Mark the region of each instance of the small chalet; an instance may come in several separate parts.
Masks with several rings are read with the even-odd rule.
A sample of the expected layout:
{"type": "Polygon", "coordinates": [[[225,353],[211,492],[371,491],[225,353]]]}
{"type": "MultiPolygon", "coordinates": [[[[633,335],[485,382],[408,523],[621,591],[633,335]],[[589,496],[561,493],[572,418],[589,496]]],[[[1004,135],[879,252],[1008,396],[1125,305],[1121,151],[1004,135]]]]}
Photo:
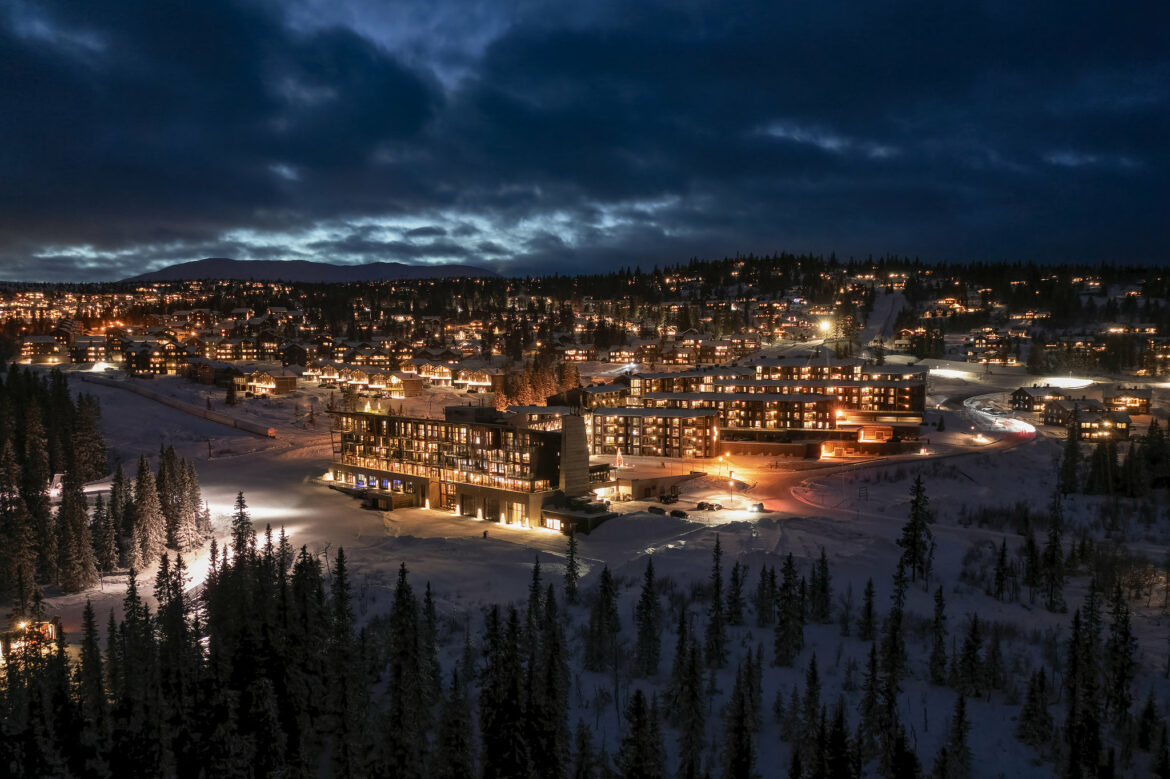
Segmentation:
{"type": "Polygon", "coordinates": [[[1028,387],[1020,387],[1011,394],[1012,407],[1016,410],[1039,413],[1043,412],[1046,404],[1050,401],[1067,398],[1066,394],[1058,388],[1048,385],[1041,386],[1035,385],[1028,387]]]}
{"type": "Polygon", "coordinates": [[[1152,392],[1148,389],[1128,388],[1119,387],[1112,390],[1106,390],[1103,394],[1103,401],[1112,411],[1122,411],[1136,415],[1145,415],[1150,413],[1152,392]]]}

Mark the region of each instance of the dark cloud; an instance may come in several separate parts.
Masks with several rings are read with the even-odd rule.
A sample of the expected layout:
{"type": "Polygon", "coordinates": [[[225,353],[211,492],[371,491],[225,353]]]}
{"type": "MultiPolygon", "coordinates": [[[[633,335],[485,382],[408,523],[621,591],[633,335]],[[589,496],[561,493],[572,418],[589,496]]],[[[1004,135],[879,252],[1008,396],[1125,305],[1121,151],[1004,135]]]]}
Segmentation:
{"type": "Polygon", "coordinates": [[[988,2],[941,5],[920,0],[887,3],[597,2],[559,13],[540,0],[504,4],[475,0],[417,8],[405,2],[163,2],[127,7],[119,3],[17,2],[0,18],[0,275],[14,278],[113,278],[157,264],[206,256],[480,262],[525,272],[652,264],[742,251],[805,250],[858,254],[892,251],[942,259],[1010,258],[1161,261],[1168,236],[1164,183],[1170,168],[1170,11],[1164,3],[1072,2],[1055,11],[1040,4],[988,2]]]}

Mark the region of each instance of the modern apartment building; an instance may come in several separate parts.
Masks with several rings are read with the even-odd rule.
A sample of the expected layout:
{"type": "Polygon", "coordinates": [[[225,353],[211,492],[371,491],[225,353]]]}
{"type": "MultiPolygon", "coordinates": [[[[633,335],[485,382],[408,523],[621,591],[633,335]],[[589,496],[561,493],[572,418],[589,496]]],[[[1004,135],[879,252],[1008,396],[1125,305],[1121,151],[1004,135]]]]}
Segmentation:
{"type": "Polygon", "coordinates": [[[440,420],[389,415],[372,411],[334,411],[333,445],[335,458],[329,474],[334,482],[363,490],[385,507],[413,506],[449,510],[459,514],[512,524],[539,525],[543,503],[559,490],[566,496],[584,495],[591,487],[584,421],[580,416],[568,415],[561,418],[559,431],[525,428],[526,415],[501,416],[491,408],[461,406],[446,409],[446,419],[440,420]]]}

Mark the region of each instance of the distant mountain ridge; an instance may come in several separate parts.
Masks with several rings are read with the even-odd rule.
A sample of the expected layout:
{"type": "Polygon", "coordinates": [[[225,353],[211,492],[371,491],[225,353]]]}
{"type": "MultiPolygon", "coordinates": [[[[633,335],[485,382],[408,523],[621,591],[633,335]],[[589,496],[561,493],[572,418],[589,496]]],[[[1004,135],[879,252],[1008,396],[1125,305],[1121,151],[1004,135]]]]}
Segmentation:
{"type": "Polygon", "coordinates": [[[432,278],[477,277],[498,277],[497,273],[488,269],[465,265],[412,265],[395,262],[381,262],[347,265],[301,260],[278,261],[274,260],[241,261],[229,258],[207,258],[177,264],[129,278],[124,281],[140,281],[157,282],[216,279],[299,282],[304,283],[337,283],[432,278]]]}

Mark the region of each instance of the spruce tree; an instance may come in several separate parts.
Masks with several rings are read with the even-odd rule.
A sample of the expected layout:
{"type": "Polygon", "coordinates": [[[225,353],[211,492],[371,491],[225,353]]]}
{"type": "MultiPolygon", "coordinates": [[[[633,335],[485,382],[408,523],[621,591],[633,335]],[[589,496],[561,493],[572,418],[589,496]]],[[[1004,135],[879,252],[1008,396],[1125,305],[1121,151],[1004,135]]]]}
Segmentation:
{"type": "Polygon", "coordinates": [[[1041,559],[1041,586],[1044,594],[1045,606],[1049,611],[1056,612],[1064,611],[1063,587],[1065,578],[1063,549],[1061,536],[1063,521],[1062,509],[1059,496],[1054,495],[1052,502],[1046,543],[1041,559]]]}
{"type": "Polygon", "coordinates": [[[647,779],[665,779],[665,751],[662,743],[656,708],[648,702],[642,690],[638,688],[634,691],[625,712],[626,727],[615,762],[622,777],[637,777],[647,779]]]}
{"type": "Polygon", "coordinates": [[[757,627],[766,627],[774,624],[776,616],[776,606],[775,602],[777,586],[774,567],[761,567],[760,574],[753,600],[753,606],[755,610],[757,627]]]}
{"type": "Polygon", "coordinates": [[[928,506],[928,500],[920,474],[915,479],[911,489],[910,514],[908,521],[903,527],[901,536],[896,543],[903,549],[900,565],[909,571],[912,583],[921,577],[925,580],[930,566],[927,556],[931,554],[931,542],[932,536],[929,526],[932,520],[928,506]]]}
{"type": "Polygon", "coordinates": [[[66,592],[76,592],[91,586],[98,580],[86,500],[81,483],[74,473],[67,473],[56,523],[59,534],[58,549],[60,557],[58,565],[61,587],[66,592]]]}
{"type": "Polygon", "coordinates": [[[592,747],[591,730],[583,720],[579,720],[575,731],[574,746],[570,779],[596,779],[596,760],[592,747]]]}
{"type": "Polygon", "coordinates": [[[660,654],[661,609],[659,605],[652,558],[648,556],[644,577],[642,592],[636,607],[635,617],[637,634],[635,652],[635,674],[643,677],[655,675],[658,670],[660,654]]]}
{"type": "Polygon", "coordinates": [[[876,635],[877,619],[874,602],[875,593],[872,578],[868,578],[863,596],[863,603],[858,623],[858,638],[863,641],[873,641],[876,635]]]}
{"type": "Polygon", "coordinates": [[[1119,730],[1123,729],[1129,724],[1132,704],[1132,689],[1137,669],[1136,655],[1137,649],[1137,639],[1133,632],[1130,619],[1130,611],[1121,589],[1121,584],[1116,583],[1111,610],[1112,619],[1109,638],[1105,642],[1104,651],[1105,709],[1119,730]]]}
{"type": "Polygon", "coordinates": [[[139,567],[151,565],[157,560],[165,547],[166,537],[165,521],[160,508],[153,473],[146,458],[143,456],[139,459],[134,491],[134,523],[133,540],[136,556],[135,561],[139,567]]]}
{"type": "Polygon", "coordinates": [[[726,634],[721,567],[722,550],[719,535],[716,533],[709,589],[711,601],[709,606],[704,647],[706,664],[713,669],[722,668],[727,662],[726,634]]]}
{"type": "Polygon", "coordinates": [[[608,566],[604,566],[600,576],[599,585],[591,606],[585,648],[585,669],[593,671],[602,671],[619,661],[618,644],[621,626],[617,606],[617,588],[608,566]]]}
{"type": "Polygon", "coordinates": [[[1017,720],[1016,737],[1023,743],[1042,750],[1048,746],[1053,736],[1053,720],[1048,708],[1049,686],[1045,672],[1042,668],[1031,675],[1024,702],[1017,720]]]}
{"type": "Polygon", "coordinates": [[[946,642],[947,634],[944,595],[941,585],[936,591],[931,636],[931,650],[929,660],[929,677],[931,684],[938,686],[945,685],[947,681],[947,655],[946,642]]]}
{"type": "MultiPolygon", "coordinates": [[[[1078,491],[1080,484],[1081,452],[1074,429],[1070,428],[1067,436],[1059,471],[1058,483],[1060,495],[1068,495],[1078,491]]],[[[1076,414],[1074,409],[1074,428],[1076,423],[1076,414]]]]}
{"type": "Polygon", "coordinates": [[[671,713],[679,729],[677,748],[679,759],[677,775],[680,779],[698,779],[704,775],[702,767],[705,738],[705,718],[707,698],[703,683],[703,663],[702,654],[697,641],[684,637],[685,646],[682,655],[678,687],[672,701],[671,713]]]}
{"type": "Polygon", "coordinates": [[[96,498],[92,521],[94,554],[97,568],[100,572],[109,572],[115,569],[118,563],[118,547],[116,530],[111,512],[106,509],[101,493],[96,498]]]}
{"type": "Polygon", "coordinates": [[[255,551],[256,545],[255,529],[247,511],[247,505],[244,495],[241,490],[237,495],[234,506],[231,524],[231,539],[232,553],[237,559],[250,557],[255,551]]]}
{"type": "Polygon", "coordinates": [[[570,604],[575,604],[577,600],[578,581],[580,573],[577,555],[577,541],[574,533],[570,532],[567,544],[567,552],[564,576],[565,601],[570,604]]]}
{"type": "Polygon", "coordinates": [[[723,717],[722,754],[723,764],[722,776],[726,779],[738,779],[756,776],[756,754],[749,687],[751,682],[742,663],[738,669],[730,698],[724,708],[723,717]]]}
{"type": "Polygon", "coordinates": [[[977,697],[982,693],[985,683],[984,664],[981,656],[983,639],[978,614],[972,614],[968,624],[968,629],[963,642],[959,658],[959,665],[957,671],[957,689],[961,697],[977,697]]]}
{"type": "Polygon", "coordinates": [[[832,594],[831,576],[825,549],[822,545],[818,560],[814,563],[809,593],[810,607],[810,617],[813,621],[825,624],[831,622],[832,594]]]}
{"type": "MultiPolygon", "coordinates": [[[[421,777],[425,775],[427,725],[429,718],[429,705],[425,697],[428,688],[424,681],[425,666],[421,651],[421,635],[418,604],[409,581],[406,565],[401,563],[389,620],[389,672],[387,687],[389,701],[388,724],[384,736],[385,764],[392,775],[400,777],[421,777]]],[[[516,613],[513,608],[506,641],[510,663],[519,666],[518,647],[518,625],[512,625],[516,613]]],[[[509,688],[508,705],[514,705],[518,717],[520,704],[518,679],[513,690],[509,688]]],[[[508,672],[518,675],[518,670],[508,672]]]]}
{"type": "Polygon", "coordinates": [[[804,608],[800,598],[798,576],[792,554],[789,552],[782,567],[782,577],[777,596],[777,619],[774,635],[774,646],[773,665],[790,667],[804,645],[804,608]]]}
{"type": "Polygon", "coordinates": [[[933,776],[948,779],[969,779],[972,769],[973,757],[968,742],[971,725],[967,715],[965,699],[961,693],[956,701],[954,710],[951,717],[946,741],[941,751],[942,761],[937,761],[933,776]]]}
{"type": "Polygon", "coordinates": [[[737,560],[731,569],[727,600],[727,625],[738,626],[744,624],[744,603],[743,586],[748,570],[737,560]]]}
{"type": "Polygon", "coordinates": [[[451,683],[442,703],[433,755],[433,760],[429,774],[436,779],[464,779],[475,775],[471,714],[468,706],[466,693],[460,680],[459,674],[457,670],[452,673],[451,683]]]}

